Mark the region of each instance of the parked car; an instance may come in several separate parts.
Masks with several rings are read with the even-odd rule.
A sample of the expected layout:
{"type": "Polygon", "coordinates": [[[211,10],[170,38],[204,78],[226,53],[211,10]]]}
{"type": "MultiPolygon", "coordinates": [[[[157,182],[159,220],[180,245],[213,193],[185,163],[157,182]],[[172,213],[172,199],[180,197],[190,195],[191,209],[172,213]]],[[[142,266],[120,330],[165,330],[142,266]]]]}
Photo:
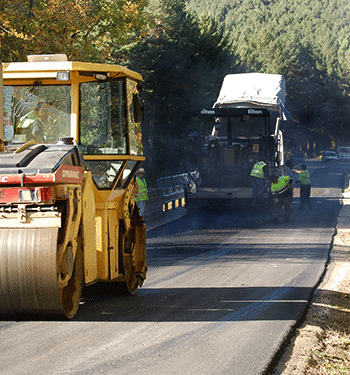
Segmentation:
{"type": "Polygon", "coordinates": [[[338,157],[337,153],[334,151],[324,151],[322,157],[322,161],[337,161],[339,160],[338,157]]]}
{"type": "Polygon", "coordinates": [[[339,155],[339,160],[350,160],[350,147],[342,146],[340,148],[339,146],[339,150],[338,157],[339,155]]]}

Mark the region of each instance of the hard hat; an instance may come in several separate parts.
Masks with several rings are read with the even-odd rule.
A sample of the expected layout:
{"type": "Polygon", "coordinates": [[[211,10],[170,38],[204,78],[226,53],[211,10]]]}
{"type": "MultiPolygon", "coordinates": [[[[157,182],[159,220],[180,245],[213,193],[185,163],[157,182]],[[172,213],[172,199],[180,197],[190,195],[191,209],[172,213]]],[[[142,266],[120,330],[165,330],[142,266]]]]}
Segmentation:
{"type": "Polygon", "coordinates": [[[144,173],[145,172],[144,168],[141,168],[137,171],[140,173],[144,173]]]}

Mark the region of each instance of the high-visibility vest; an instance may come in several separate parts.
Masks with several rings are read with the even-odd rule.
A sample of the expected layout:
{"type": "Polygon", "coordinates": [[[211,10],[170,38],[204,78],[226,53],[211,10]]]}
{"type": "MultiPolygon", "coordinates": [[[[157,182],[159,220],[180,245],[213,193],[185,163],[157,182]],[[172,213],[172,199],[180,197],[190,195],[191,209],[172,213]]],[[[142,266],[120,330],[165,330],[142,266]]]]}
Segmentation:
{"type": "Polygon", "coordinates": [[[300,172],[299,175],[298,181],[302,184],[300,185],[306,185],[310,184],[310,179],[309,174],[307,170],[304,170],[300,172]]]}
{"type": "Polygon", "coordinates": [[[272,182],[271,185],[271,191],[274,196],[283,197],[291,193],[291,186],[290,184],[292,180],[291,177],[287,176],[279,176],[276,183],[272,182]]]}
{"type": "Polygon", "coordinates": [[[262,161],[258,162],[254,165],[252,170],[250,176],[262,179],[264,178],[264,173],[263,169],[266,165],[266,163],[262,161]]]}
{"type": "Polygon", "coordinates": [[[135,201],[138,202],[145,201],[149,199],[148,197],[147,188],[147,184],[145,179],[141,179],[141,178],[137,176],[136,179],[136,181],[138,185],[138,192],[139,193],[135,194],[135,201]]]}

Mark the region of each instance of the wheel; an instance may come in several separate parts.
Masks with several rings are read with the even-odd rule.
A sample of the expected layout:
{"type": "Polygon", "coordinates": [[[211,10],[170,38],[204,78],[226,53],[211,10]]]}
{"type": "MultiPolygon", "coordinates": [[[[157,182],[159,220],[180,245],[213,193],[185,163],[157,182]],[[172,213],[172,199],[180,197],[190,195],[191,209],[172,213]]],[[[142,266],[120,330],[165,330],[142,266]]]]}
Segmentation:
{"type": "Polygon", "coordinates": [[[57,250],[58,228],[0,228],[0,312],[23,312],[37,312],[64,315],[70,318],[74,316],[78,308],[83,284],[83,257],[81,245],[78,249],[76,259],[72,266],[73,274],[64,287],[58,287],[57,250]]]}
{"type": "Polygon", "coordinates": [[[137,272],[136,273],[135,260],[134,247],[136,239],[135,234],[137,223],[139,223],[141,219],[137,205],[133,197],[133,186],[129,186],[124,195],[123,202],[123,220],[120,220],[119,225],[119,242],[118,246],[119,250],[119,267],[120,271],[124,276],[124,281],[119,283],[119,292],[126,294],[134,294],[138,287],[142,285],[143,280],[137,272]]]}
{"type": "Polygon", "coordinates": [[[123,225],[119,225],[119,249],[123,249],[122,250],[119,257],[120,267],[121,272],[124,274],[124,281],[119,284],[119,290],[124,294],[134,294],[138,288],[139,284],[139,280],[137,276],[134,264],[132,251],[133,249],[133,243],[126,237],[125,232],[123,225]]]}
{"type": "Polygon", "coordinates": [[[124,269],[125,283],[127,290],[130,294],[134,294],[138,288],[139,284],[139,280],[136,274],[135,269],[133,265],[132,255],[130,254],[124,254],[124,269]]]}
{"type": "Polygon", "coordinates": [[[65,287],[59,288],[61,302],[64,313],[68,318],[74,317],[78,310],[83,288],[84,280],[83,255],[83,250],[81,242],[81,236],[79,232],[78,239],[78,245],[75,260],[74,262],[72,275],[69,280],[67,285],[65,287]]]}

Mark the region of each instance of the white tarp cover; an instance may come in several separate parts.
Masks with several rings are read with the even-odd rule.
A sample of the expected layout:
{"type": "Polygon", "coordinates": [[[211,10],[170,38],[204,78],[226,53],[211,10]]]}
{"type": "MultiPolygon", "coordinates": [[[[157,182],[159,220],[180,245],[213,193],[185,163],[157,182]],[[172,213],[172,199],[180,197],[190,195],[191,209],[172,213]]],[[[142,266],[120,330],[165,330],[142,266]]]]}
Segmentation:
{"type": "Polygon", "coordinates": [[[225,76],[223,82],[218,98],[213,107],[231,106],[236,107],[251,105],[265,106],[274,110],[279,109],[283,112],[284,116],[282,117],[289,117],[289,114],[285,107],[286,86],[284,76],[277,74],[255,73],[243,73],[239,74],[230,74],[225,76]]]}

